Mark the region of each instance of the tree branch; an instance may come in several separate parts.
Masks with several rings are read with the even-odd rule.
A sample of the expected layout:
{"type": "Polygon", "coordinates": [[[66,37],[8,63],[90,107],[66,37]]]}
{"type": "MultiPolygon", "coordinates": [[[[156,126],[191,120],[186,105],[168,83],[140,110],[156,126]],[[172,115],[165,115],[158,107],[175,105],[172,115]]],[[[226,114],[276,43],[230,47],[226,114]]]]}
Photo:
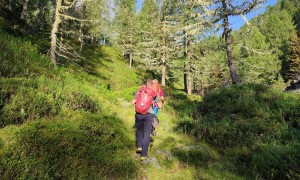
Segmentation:
{"type": "Polygon", "coordinates": [[[73,20],[81,22],[97,22],[100,20],[93,20],[81,19],[75,18],[75,17],[63,14],[60,14],[60,16],[64,17],[66,19],[73,20]]]}

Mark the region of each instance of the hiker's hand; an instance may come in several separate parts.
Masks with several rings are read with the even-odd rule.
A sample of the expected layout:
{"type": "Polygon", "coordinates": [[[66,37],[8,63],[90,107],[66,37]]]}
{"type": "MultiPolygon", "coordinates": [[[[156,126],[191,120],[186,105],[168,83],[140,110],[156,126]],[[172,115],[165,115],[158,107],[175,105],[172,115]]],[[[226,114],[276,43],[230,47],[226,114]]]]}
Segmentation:
{"type": "Polygon", "coordinates": [[[163,102],[158,102],[157,105],[160,110],[163,106],[162,103],[163,102]]]}
{"type": "Polygon", "coordinates": [[[135,99],[131,100],[130,104],[131,103],[133,106],[136,102],[136,101],[135,99]]]}

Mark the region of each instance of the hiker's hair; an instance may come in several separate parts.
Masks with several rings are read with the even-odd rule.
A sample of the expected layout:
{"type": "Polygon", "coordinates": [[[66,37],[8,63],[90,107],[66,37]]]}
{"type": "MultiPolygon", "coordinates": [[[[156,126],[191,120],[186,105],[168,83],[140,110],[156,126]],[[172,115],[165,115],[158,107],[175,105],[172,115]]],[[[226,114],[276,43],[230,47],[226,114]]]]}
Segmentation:
{"type": "Polygon", "coordinates": [[[160,93],[160,89],[161,89],[157,79],[154,79],[153,82],[153,89],[158,93],[160,93]]]}
{"type": "Polygon", "coordinates": [[[146,83],[145,81],[146,86],[152,86],[153,84],[152,80],[150,79],[146,79],[146,83]]]}

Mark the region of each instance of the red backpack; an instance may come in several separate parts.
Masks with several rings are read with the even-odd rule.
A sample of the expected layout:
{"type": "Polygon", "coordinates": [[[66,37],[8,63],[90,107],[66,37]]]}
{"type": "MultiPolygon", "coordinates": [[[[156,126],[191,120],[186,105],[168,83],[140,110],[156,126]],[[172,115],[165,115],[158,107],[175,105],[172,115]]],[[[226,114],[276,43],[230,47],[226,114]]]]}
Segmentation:
{"type": "Polygon", "coordinates": [[[147,113],[149,109],[152,104],[152,101],[155,96],[156,96],[156,92],[151,88],[146,86],[142,86],[139,91],[137,96],[136,99],[135,109],[137,113],[143,114],[147,114],[147,113]]]}

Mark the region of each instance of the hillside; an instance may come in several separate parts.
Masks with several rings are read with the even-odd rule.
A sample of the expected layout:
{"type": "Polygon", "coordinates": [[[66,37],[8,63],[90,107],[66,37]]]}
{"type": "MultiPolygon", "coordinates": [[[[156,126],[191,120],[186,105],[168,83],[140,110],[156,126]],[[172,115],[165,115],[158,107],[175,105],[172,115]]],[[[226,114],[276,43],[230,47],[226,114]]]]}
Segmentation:
{"type": "MultiPolygon", "coordinates": [[[[36,45],[20,38],[9,35],[1,30],[1,90],[1,110],[0,123],[1,127],[0,174],[5,179],[18,178],[22,179],[35,178],[41,179],[74,178],[92,179],[129,177],[135,177],[137,173],[137,163],[129,156],[133,143],[127,132],[123,121],[114,115],[113,107],[117,107],[117,96],[109,91],[105,83],[110,81],[87,73],[80,68],[55,67],[50,64],[49,58],[45,57],[38,52],[36,45]],[[123,171],[118,171],[122,167],[123,171]]],[[[110,51],[109,47],[101,52],[110,51]]],[[[99,64],[101,59],[95,59],[99,64]]]]}
{"type": "Polygon", "coordinates": [[[84,46],[81,60],[66,62],[58,66],[51,65],[49,57],[40,53],[40,42],[8,26],[0,25],[0,147],[0,177],[5,179],[169,179],[296,179],[300,177],[299,136],[299,94],[285,93],[269,85],[249,84],[224,88],[210,93],[203,97],[196,95],[187,95],[181,90],[168,85],[165,89],[165,104],[159,115],[161,124],[157,130],[158,135],[154,137],[153,145],[149,153],[151,161],[143,165],[135,153],[134,107],[129,104],[133,91],[137,90],[146,77],[154,78],[151,74],[140,69],[129,68],[117,48],[109,46],[84,46]]]}
{"type": "MultiPolygon", "coordinates": [[[[1,26],[1,77],[0,134],[0,175],[5,179],[70,179],[74,178],[87,179],[127,179],[142,178],[159,179],[163,178],[180,179],[192,179],[197,173],[197,168],[181,162],[171,151],[179,147],[186,147],[197,144],[187,136],[178,135],[174,128],[174,121],[180,117],[187,118],[194,108],[193,101],[188,99],[183,92],[167,90],[166,102],[165,107],[160,114],[161,126],[157,130],[159,135],[155,139],[153,147],[149,155],[154,157],[150,164],[140,164],[139,159],[135,154],[134,131],[134,109],[129,104],[133,91],[139,87],[146,74],[127,67],[124,60],[114,48],[108,47],[97,47],[89,48],[83,52],[89,55],[84,60],[59,67],[54,67],[48,58],[39,53],[38,46],[29,41],[25,37],[18,34],[11,34],[10,28],[1,26]],[[189,103],[191,107],[181,108],[185,103],[189,103]]],[[[208,174],[204,173],[203,176],[214,177],[219,175],[208,174]]],[[[206,153],[200,149],[195,152],[206,153]]]]}

